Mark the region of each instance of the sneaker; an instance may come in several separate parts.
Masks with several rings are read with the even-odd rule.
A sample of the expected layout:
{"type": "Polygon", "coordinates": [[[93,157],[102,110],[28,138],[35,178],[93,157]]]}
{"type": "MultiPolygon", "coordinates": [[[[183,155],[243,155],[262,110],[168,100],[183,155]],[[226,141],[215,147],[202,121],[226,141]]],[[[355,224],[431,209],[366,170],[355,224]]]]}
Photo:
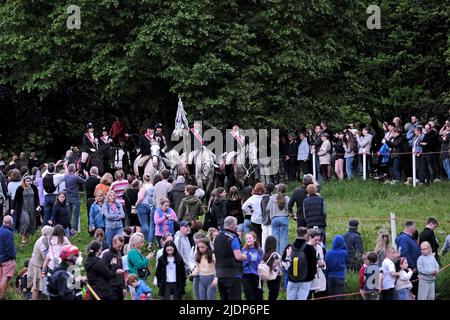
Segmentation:
{"type": "Polygon", "coordinates": [[[432,182],[441,182],[441,180],[440,179],[436,179],[432,182]]]}

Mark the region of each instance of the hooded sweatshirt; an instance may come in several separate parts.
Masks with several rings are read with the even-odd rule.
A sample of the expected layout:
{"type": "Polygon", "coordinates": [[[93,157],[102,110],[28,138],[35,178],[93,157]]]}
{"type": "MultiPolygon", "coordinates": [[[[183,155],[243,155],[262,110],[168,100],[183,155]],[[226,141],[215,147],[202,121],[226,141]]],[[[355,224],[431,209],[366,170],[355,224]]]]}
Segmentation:
{"type": "Polygon", "coordinates": [[[332,242],[332,249],[327,252],[325,258],[325,263],[327,267],[326,272],[328,278],[345,279],[346,269],[346,261],[348,254],[347,250],[345,246],[345,241],[342,235],[337,235],[332,242]]]}
{"type": "Polygon", "coordinates": [[[202,203],[197,197],[189,195],[182,200],[177,212],[179,221],[190,221],[196,219],[204,214],[202,203]]]}
{"type": "Polygon", "coordinates": [[[115,275],[107,266],[105,262],[98,257],[89,255],[85,263],[85,268],[89,284],[97,294],[101,298],[107,298],[112,296],[112,280],[115,275]]]}

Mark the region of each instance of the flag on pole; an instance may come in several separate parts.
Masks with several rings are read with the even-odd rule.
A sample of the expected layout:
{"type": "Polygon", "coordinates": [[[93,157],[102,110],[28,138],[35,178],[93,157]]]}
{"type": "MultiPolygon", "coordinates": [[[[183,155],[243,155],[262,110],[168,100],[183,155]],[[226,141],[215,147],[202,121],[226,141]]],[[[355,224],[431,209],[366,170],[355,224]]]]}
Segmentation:
{"type": "Polygon", "coordinates": [[[186,115],[187,114],[184,109],[184,106],[182,101],[181,96],[178,96],[179,100],[178,101],[178,107],[175,120],[175,128],[172,134],[176,136],[176,137],[180,137],[185,136],[188,134],[189,130],[189,126],[188,121],[186,115]]]}

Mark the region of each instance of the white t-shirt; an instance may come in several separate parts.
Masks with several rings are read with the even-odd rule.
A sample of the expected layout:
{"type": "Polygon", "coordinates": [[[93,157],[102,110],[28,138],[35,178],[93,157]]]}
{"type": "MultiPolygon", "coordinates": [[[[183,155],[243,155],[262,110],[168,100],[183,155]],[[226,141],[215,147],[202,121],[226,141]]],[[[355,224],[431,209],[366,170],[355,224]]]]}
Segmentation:
{"type": "Polygon", "coordinates": [[[166,276],[166,282],[169,283],[174,283],[177,281],[176,276],[176,268],[175,259],[172,255],[172,257],[167,257],[167,261],[166,276]]]}
{"type": "Polygon", "coordinates": [[[388,258],[385,258],[382,263],[383,279],[383,283],[382,288],[383,290],[387,290],[395,287],[396,278],[391,275],[392,272],[396,272],[396,270],[394,262],[388,258]]]}

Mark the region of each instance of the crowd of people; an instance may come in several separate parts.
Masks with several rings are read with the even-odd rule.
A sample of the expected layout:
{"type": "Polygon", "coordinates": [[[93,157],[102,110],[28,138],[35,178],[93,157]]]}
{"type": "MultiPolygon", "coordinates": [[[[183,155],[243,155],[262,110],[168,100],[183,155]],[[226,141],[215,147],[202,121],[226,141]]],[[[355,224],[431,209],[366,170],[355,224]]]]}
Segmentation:
{"type": "MultiPolygon", "coordinates": [[[[326,234],[327,224],[326,200],[320,195],[320,186],[312,174],[305,174],[299,187],[289,196],[285,184],[257,183],[241,190],[231,187],[228,195],[224,188],[216,188],[205,207],[202,202],[205,192],[193,185],[186,184],[184,176],[178,176],[175,182],[166,169],[152,179],[145,173],[141,181],[119,170],[113,176],[107,173],[100,178],[95,166],[82,178],[72,163],[57,173],[57,164],[49,163],[41,175],[39,170],[30,172],[13,169],[6,190],[13,195],[5,211],[0,236],[0,298],[4,299],[8,286],[16,271],[16,247],[13,237],[15,231],[22,236],[21,246],[28,245],[31,235],[40,232],[25,272],[19,273],[24,293],[31,299],[82,299],[82,286],[66,285],[72,281],[88,284],[88,289],[84,299],[121,300],[127,297],[137,300],[154,299],[157,295],[162,299],[181,299],[186,293],[187,280],[192,280],[193,296],[198,300],[215,300],[218,292],[221,300],[238,300],[243,296],[248,300],[263,300],[263,288],[267,286],[269,300],[278,300],[280,290],[285,290],[287,300],[302,300],[329,296],[333,299],[341,299],[345,291],[345,277],[348,270],[359,272],[361,295],[364,299],[434,299],[434,282],[439,269],[438,245],[434,232],[439,223],[430,217],[424,230],[418,235],[415,223],[406,221],[405,229],[396,239],[397,251],[390,246],[388,233],[381,231],[376,247],[372,252],[365,251],[357,220],[350,220],[348,233],[334,236],[328,251],[326,234]],[[82,203],[80,189],[86,192],[87,225],[82,228],[94,238],[89,245],[87,259],[82,263],[81,249],[76,246],[76,235],[81,229],[79,216],[82,203]],[[297,236],[293,243],[289,243],[288,232],[291,219],[296,220],[297,236]],[[73,269],[84,266],[86,276],[73,276],[73,269]],[[157,293],[149,286],[152,276],[157,293]],[[371,286],[373,274],[378,280],[371,286]]],[[[447,253],[450,242],[449,235],[441,253],[447,253]]]]}
{"type": "MultiPolygon", "coordinates": [[[[16,272],[14,231],[21,235],[20,247],[26,246],[35,232],[41,232],[26,268],[18,273],[23,290],[32,299],[81,299],[81,288],[66,285],[74,267],[84,267],[87,276],[74,279],[89,286],[87,298],[121,300],[128,295],[137,300],[151,299],[155,296],[149,286],[151,260],[156,263],[153,283],[162,299],[181,299],[185,294],[187,279],[192,280],[194,297],[199,300],[215,300],[218,292],[222,300],[240,299],[243,291],[246,300],[262,300],[264,284],[269,290],[268,300],[277,300],[280,290],[286,290],[287,300],[300,300],[330,296],[340,299],[345,291],[346,270],[359,271],[361,296],[365,299],[434,299],[434,283],[439,267],[438,245],[434,232],[439,223],[430,217],[424,230],[419,235],[413,222],[406,222],[404,231],[395,240],[398,251],[390,245],[388,233],[381,231],[374,251],[365,251],[356,219],[349,221],[349,232],[331,238],[331,249],[327,251],[327,208],[325,199],[320,195],[320,184],[336,175],[338,179],[350,179],[363,170],[364,156],[367,161],[367,173],[389,182],[407,181],[412,175],[411,158],[415,156],[418,183],[433,183],[445,174],[450,178],[449,146],[450,121],[438,130],[432,120],[422,124],[414,115],[404,127],[397,116],[391,123],[384,123],[385,134],[380,144],[376,143],[375,135],[370,128],[357,129],[353,123],[334,135],[323,120],[313,131],[302,129],[296,139],[292,133],[281,137],[280,144],[287,180],[300,180],[300,185],[289,197],[286,184],[260,183],[239,189],[233,185],[228,191],[221,187],[214,189],[206,203],[205,191],[180,176],[174,180],[169,170],[163,170],[153,178],[144,172],[141,179],[120,170],[100,176],[98,168],[94,166],[86,173],[86,154],[81,157],[80,169],[71,159],[74,149],[68,151],[65,158],[54,163],[44,164],[33,151],[28,158],[24,151],[7,163],[0,158],[0,212],[4,222],[0,232],[0,299],[4,298],[10,281],[16,272]],[[82,264],[81,249],[76,246],[75,236],[85,228],[93,240],[89,245],[87,260],[82,264]],[[296,220],[297,239],[291,244],[288,238],[290,219],[296,220]],[[80,208],[86,204],[88,226],[81,227],[80,208]],[[318,182],[312,174],[313,158],[316,162],[318,182]]],[[[94,127],[90,124],[84,138],[85,146],[89,144],[94,127]]],[[[108,143],[108,132],[104,127],[100,143],[108,143]]],[[[450,235],[441,250],[444,255],[450,247],[450,235]]],[[[157,134],[161,134],[162,125],[157,124],[157,134]]],[[[126,138],[123,128],[119,132],[126,138]]],[[[164,138],[157,142],[166,144],[164,138]]]]}
{"type": "Polygon", "coordinates": [[[304,128],[300,130],[297,136],[292,132],[280,138],[280,153],[283,159],[286,178],[290,181],[294,181],[303,175],[313,172],[313,158],[316,162],[315,166],[319,182],[331,180],[334,176],[338,180],[350,179],[357,175],[363,176],[363,158],[367,157],[366,173],[387,183],[411,182],[413,166],[412,153],[416,159],[416,182],[420,184],[429,184],[443,179],[450,180],[450,151],[449,147],[450,135],[450,122],[448,118],[442,127],[436,127],[434,121],[421,121],[415,116],[411,116],[410,120],[403,125],[400,117],[396,117],[390,122],[383,122],[384,135],[378,139],[374,130],[368,127],[357,128],[352,122],[342,130],[332,133],[325,120],[315,126],[314,130],[304,128]]]}

